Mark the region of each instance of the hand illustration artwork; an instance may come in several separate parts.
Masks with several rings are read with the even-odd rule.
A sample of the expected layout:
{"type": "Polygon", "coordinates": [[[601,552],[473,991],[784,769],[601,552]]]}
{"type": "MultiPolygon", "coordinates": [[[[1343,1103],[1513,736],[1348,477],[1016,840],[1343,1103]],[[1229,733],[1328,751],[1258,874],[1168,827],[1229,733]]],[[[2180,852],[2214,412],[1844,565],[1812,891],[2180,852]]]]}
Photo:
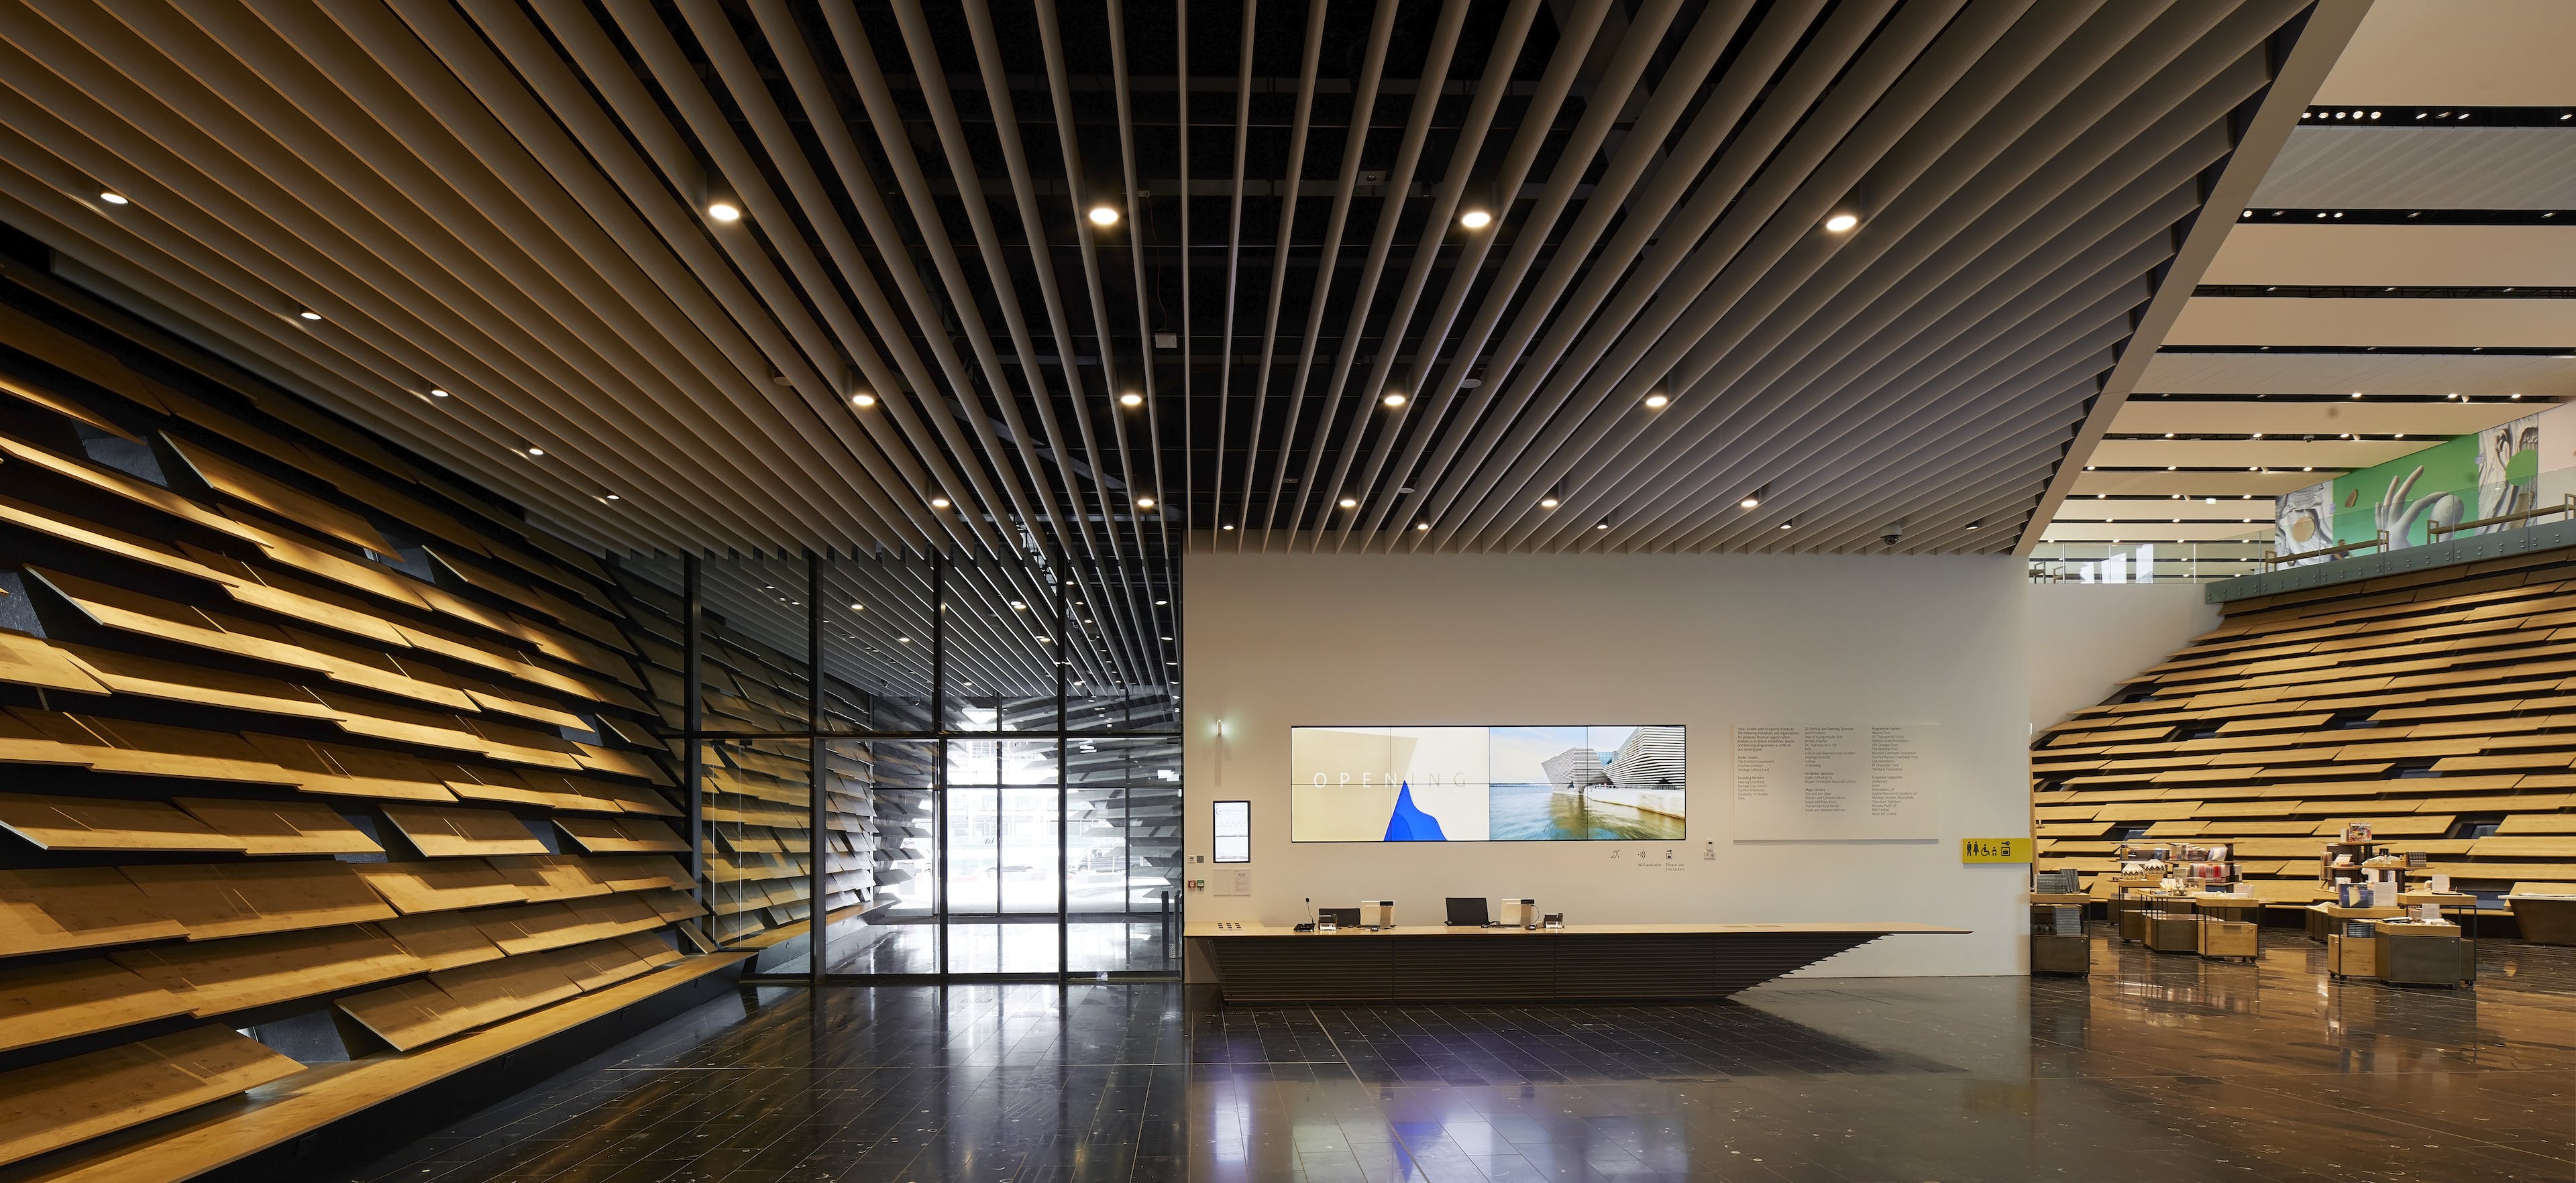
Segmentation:
{"type": "Polygon", "coordinates": [[[2449,529],[2462,520],[2465,503],[2457,496],[2448,492],[2432,493],[2408,503],[2407,496],[2424,473],[2423,465],[2417,465],[2403,480],[2390,485],[2375,510],[2376,524],[2387,535],[2391,549],[2415,544],[2409,535],[2419,520],[2449,529]]]}
{"type": "MultiPolygon", "coordinates": [[[[2531,509],[2536,500],[2534,492],[2527,484],[2503,483],[2486,486],[2479,491],[2481,501],[2478,518],[2489,519],[2524,512],[2531,509]]],[[[2491,530],[2499,527],[2487,527],[2491,530]]]]}

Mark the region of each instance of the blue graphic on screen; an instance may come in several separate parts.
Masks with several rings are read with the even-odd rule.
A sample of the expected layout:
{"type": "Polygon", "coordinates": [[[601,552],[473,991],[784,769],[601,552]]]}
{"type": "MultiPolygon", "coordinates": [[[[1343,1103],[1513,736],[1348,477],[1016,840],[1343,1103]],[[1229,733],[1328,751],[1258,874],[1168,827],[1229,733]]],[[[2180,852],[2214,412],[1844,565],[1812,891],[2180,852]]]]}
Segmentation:
{"type": "Polygon", "coordinates": [[[1384,836],[1384,841],[1446,841],[1445,836],[1437,819],[1419,809],[1413,802],[1409,783],[1403,783],[1400,788],[1384,836]]]}
{"type": "Polygon", "coordinates": [[[1685,836],[1684,728],[1676,725],[1580,726],[1301,727],[1292,729],[1292,840],[1303,842],[1677,840],[1685,836]]]}

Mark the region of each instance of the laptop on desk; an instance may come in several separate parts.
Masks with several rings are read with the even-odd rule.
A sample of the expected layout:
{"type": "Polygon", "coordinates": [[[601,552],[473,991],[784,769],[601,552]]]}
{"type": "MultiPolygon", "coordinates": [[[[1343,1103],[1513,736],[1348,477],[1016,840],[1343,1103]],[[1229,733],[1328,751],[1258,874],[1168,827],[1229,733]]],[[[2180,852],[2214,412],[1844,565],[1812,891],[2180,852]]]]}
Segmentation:
{"type": "Polygon", "coordinates": [[[1485,927],[1490,921],[1487,898],[1482,897],[1447,897],[1446,902],[1446,925],[1453,927],[1485,927]]]}

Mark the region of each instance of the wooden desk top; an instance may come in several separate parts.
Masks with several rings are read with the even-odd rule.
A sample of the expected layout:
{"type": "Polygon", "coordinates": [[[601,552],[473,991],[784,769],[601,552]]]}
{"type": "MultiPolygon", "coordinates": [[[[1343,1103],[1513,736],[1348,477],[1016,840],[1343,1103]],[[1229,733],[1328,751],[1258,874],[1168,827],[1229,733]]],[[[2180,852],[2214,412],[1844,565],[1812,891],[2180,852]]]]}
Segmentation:
{"type": "Polygon", "coordinates": [[[2027,894],[2029,903],[2033,905],[2072,905],[2089,903],[2092,898],[2089,894],[2080,892],[2072,893],[2048,893],[2032,892],[2027,894]]]}
{"type": "Polygon", "coordinates": [[[2476,903],[2475,896],[2465,893],[2440,893],[2425,891],[2421,892],[2402,892],[2397,896],[2401,904],[2417,905],[2430,903],[2446,906],[2470,906],[2476,903]]]}
{"type": "Polygon", "coordinates": [[[1794,933],[1895,935],[1906,934],[1965,935],[1973,930],[1900,922],[1867,924],[1834,922],[1605,924],[1570,924],[1558,929],[1525,930],[1518,928],[1456,928],[1433,924],[1402,926],[1376,933],[1362,928],[1344,928],[1331,932],[1298,933],[1291,927],[1244,922],[1241,928],[1219,927],[1220,922],[1200,921],[1185,925],[1184,935],[1189,938],[1244,938],[1289,937],[1313,939],[1440,936],[1465,937],[1532,937],[1558,935],[1746,935],[1794,933]]]}
{"type": "Polygon", "coordinates": [[[2346,907],[2330,904],[2320,903],[2311,905],[2311,909],[2335,918],[2378,919],[2402,915],[2405,909],[2390,907],[2346,907]]]}

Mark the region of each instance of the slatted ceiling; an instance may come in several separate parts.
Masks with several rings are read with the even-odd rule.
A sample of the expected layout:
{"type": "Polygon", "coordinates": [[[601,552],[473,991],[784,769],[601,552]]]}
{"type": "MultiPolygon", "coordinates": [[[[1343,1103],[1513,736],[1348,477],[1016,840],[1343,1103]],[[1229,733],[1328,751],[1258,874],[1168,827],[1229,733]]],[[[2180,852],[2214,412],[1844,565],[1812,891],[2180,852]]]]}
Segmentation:
{"type": "Polygon", "coordinates": [[[396,915],[347,863],[317,861],[251,865],[223,864],[133,866],[123,872],[160,909],[185,926],[191,941],[375,921],[396,915]]]}

